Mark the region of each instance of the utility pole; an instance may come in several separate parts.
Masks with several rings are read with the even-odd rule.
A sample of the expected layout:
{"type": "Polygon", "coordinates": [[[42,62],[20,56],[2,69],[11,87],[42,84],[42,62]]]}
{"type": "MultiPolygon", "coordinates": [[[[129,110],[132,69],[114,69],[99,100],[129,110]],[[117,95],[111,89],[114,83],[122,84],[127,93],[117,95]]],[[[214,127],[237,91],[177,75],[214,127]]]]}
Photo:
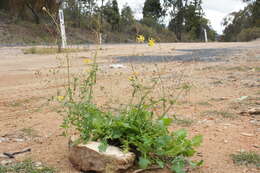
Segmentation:
{"type": "Polygon", "coordinates": [[[59,15],[60,25],[60,29],[61,33],[60,31],[61,37],[61,48],[63,48],[63,49],[67,47],[66,33],[65,30],[64,15],[63,11],[64,5],[62,1],[59,9],[59,15]]]}

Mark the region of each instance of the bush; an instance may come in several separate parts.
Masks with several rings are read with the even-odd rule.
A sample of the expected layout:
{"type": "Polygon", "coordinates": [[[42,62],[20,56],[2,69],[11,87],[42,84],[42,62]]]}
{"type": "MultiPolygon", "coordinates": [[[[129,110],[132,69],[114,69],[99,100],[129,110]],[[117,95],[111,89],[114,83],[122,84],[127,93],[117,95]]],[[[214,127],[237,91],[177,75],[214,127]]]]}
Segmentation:
{"type": "Polygon", "coordinates": [[[57,96],[58,100],[62,103],[65,115],[62,127],[66,129],[70,128],[75,129],[80,136],[76,143],[86,143],[90,141],[98,141],[102,143],[99,147],[100,151],[105,151],[108,145],[113,145],[119,147],[125,151],[130,151],[136,154],[140,168],[146,168],[153,165],[157,165],[161,167],[169,167],[174,172],[179,173],[183,173],[187,166],[197,166],[202,164],[202,160],[199,163],[190,161],[186,158],[193,156],[196,152],[194,148],[200,145],[202,141],[202,136],[198,135],[189,140],[186,130],[179,130],[171,133],[168,128],[175,119],[166,115],[176,101],[170,99],[166,96],[156,99],[151,96],[152,91],[158,92],[158,88],[154,89],[158,85],[162,85],[159,81],[153,78],[151,86],[144,86],[140,83],[136,74],[130,77],[129,80],[133,89],[132,97],[130,102],[126,107],[119,110],[116,114],[109,111],[102,111],[93,101],[93,88],[96,82],[96,74],[98,68],[94,61],[91,71],[82,79],[75,78],[72,84],[68,83],[67,94],[65,96],[57,96]],[[154,111],[158,107],[162,107],[162,113],[156,115],[154,111]]]}
{"type": "Polygon", "coordinates": [[[239,33],[237,37],[237,41],[249,41],[254,40],[258,38],[260,38],[260,27],[254,27],[252,28],[248,28],[243,30],[239,33]]]}

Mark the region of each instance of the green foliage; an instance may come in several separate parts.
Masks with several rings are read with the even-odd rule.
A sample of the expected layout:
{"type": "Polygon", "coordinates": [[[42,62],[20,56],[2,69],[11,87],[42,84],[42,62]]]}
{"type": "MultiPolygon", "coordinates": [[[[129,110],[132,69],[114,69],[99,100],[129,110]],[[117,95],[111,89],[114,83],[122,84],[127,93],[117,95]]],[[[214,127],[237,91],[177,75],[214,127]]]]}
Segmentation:
{"type": "Polygon", "coordinates": [[[132,10],[128,5],[124,5],[123,9],[121,11],[121,27],[124,28],[128,25],[128,26],[134,24],[135,20],[134,19],[133,11],[132,10]]]}
{"type": "Polygon", "coordinates": [[[117,30],[118,32],[119,28],[120,16],[117,0],[113,0],[112,3],[109,1],[107,3],[104,7],[103,9],[103,13],[107,22],[112,25],[112,30],[117,30]]]}
{"type": "Polygon", "coordinates": [[[252,27],[254,28],[250,28],[244,29],[239,33],[237,37],[237,41],[250,41],[255,39],[260,38],[260,27],[252,27]]]}
{"type": "Polygon", "coordinates": [[[161,4],[160,0],[146,0],[144,4],[143,10],[143,14],[144,18],[151,18],[156,21],[158,21],[160,17],[164,16],[165,14],[165,12],[164,12],[162,7],[161,4]]]}
{"type": "Polygon", "coordinates": [[[25,161],[13,164],[12,164],[5,166],[1,166],[0,164],[0,172],[3,173],[53,173],[55,172],[54,169],[43,166],[39,167],[35,166],[35,164],[30,160],[25,160],[25,161]]]}
{"type": "Polygon", "coordinates": [[[225,18],[223,23],[225,27],[224,32],[224,41],[249,41],[253,39],[259,38],[260,16],[260,1],[258,0],[257,1],[253,1],[248,4],[244,9],[239,11],[240,12],[234,12],[230,14],[231,15],[225,18]]]}
{"type": "Polygon", "coordinates": [[[167,130],[174,120],[166,115],[175,102],[165,97],[157,99],[151,99],[150,96],[151,92],[158,83],[158,81],[154,80],[152,86],[144,86],[138,81],[138,77],[134,76],[130,81],[133,88],[132,100],[126,107],[119,110],[117,114],[107,111],[103,111],[92,102],[93,98],[93,88],[96,82],[97,65],[94,63],[89,74],[85,76],[82,80],[76,78],[72,80],[73,82],[68,84],[67,94],[64,99],[60,100],[64,108],[65,118],[62,127],[66,129],[72,128],[76,130],[80,136],[79,141],[85,143],[92,141],[98,141],[102,143],[99,147],[100,151],[105,151],[108,145],[112,145],[120,147],[123,150],[133,152],[136,154],[140,168],[146,168],[152,165],[158,165],[161,167],[168,166],[172,166],[172,170],[176,171],[180,173],[185,171],[185,168],[189,165],[191,165],[187,158],[193,156],[196,152],[194,148],[200,145],[202,141],[202,136],[196,136],[191,139],[188,139],[188,133],[183,129],[173,132],[167,130]],[[163,106],[163,113],[156,115],[152,110],[159,106],[163,106]],[[137,104],[132,101],[137,99],[137,104]]]}
{"type": "Polygon", "coordinates": [[[231,157],[234,163],[240,165],[255,165],[256,167],[260,167],[260,155],[254,152],[241,152],[237,154],[232,154],[231,157]]]}
{"type": "Polygon", "coordinates": [[[175,33],[179,41],[199,41],[204,40],[204,36],[203,31],[205,28],[208,32],[209,40],[215,40],[216,33],[211,27],[209,22],[204,16],[204,14],[202,8],[202,1],[200,0],[184,1],[186,0],[165,0],[166,7],[170,8],[171,19],[169,23],[169,29],[175,33]]]}

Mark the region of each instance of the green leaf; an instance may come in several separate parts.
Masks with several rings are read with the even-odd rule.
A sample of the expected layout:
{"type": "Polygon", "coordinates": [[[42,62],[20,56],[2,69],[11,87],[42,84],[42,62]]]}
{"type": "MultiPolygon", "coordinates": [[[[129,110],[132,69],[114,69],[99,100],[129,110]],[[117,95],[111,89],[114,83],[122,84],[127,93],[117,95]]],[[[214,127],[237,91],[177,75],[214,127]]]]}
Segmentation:
{"type": "Polygon", "coordinates": [[[189,161],[190,166],[193,168],[195,168],[203,165],[204,161],[202,160],[198,162],[193,161],[189,161]]]}
{"type": "Polygon", "coordinates": [[[184,171],[185,166],[185,162],[184,158],[180,158],[179,156],[179,158],[177,157],[173,162],[173,164],[171,168],[171,170],[175,172],[176,173],[185,173],[185,169],[184,171]]]}
{"type": "Polygon", "coordinates": [[[164,126],[168,126],[172,124],[173,120],[172,118],[163,118],[162,121],[164,126]]]}
{"type": "Polygon", "coordinates": [[[185,173],[184,166],[185,165],[175,164],[173,166],[172,164],[171,170],[175,172],[176,173],[185,173]]]}
{"type": "Polygon", "coordinates": [[[146,169],[149,165],[151,163],[150,160],[149,160],[145,158],[141,157],[140,156],[139,161],[138,163],[141,169],[146,169]]]}
{"type": "Polygon", "coordinates": [[[106,152],[108,146],[107,142],[101,142],[101,143],[98,148],[100,152],[106,152]]]}
{"type": "Polygon", "coordinates": [[[183,138],[187,137],[187,131],[184,129],[182,129],[177,131],[173,134],[175,134],[177,138],[183,138]]]}
{"type": "Polygon", "coordinates": [[[156,160],[156,162],[159,166],[160,168],[164,168],[164,162],[160,160],[156,160]]]}
{"type": "Polygon", "coordinates": [[[200,135],[193,137],[191,141],[192,141],[192,145],[196,147],[200,145],[202,143],[203,139],[204,138],[200,135]]]}

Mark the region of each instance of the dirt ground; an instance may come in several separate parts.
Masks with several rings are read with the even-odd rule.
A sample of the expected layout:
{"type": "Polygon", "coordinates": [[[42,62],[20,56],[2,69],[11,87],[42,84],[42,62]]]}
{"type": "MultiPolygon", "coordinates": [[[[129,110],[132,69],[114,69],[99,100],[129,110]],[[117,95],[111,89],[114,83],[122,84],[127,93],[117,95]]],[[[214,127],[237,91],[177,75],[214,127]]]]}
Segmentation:
{"type": "MultiPolygon", "coordinates": [[[[193,159],[203,159],[206,163],[199,169],[191,172],[198,173],[256,173],[260,171],[252,167],[236,166],[229,155],[242,151],[255,151],[259,153],[260,143],[260,118],[247,115],[243,117],[239,112],[260,106],[260,41],[246,43],[190,43],[158,44],[152,48],[145,45],[102,45],[98,52],[98,61],[100,70],[98,77],[98,83],[96,87],[95,102],[104,107],[115,107],[128,101],[130,88],[128,78],[132,73],[131,64],[141,77],[152,78],[155,67],[160,68],[160,74],[168,86],[173,86],[180,82],[191,85],[190,91],[181,97],[179,102],[170,112],[184,121],[173,124],[173,129],[186,128],[191,136],[201,133],[204,137],[203,143],[198,149],[198,154],[193,159]],[[185,61],[181,58],[191,57],[192,51],[202,49],[221,49],[223,53],[207,54],[207,50],[194,54],[194,59],[185,61]],[[146,61],[122,61],[122,57],[128,58],[133,56],[146,57],[146,61]],[[110,68],[110,64],[122,63],[126,68],[110,68]],[[170,57],[165,62],[157,57],[170,57]],[[154,61],[149,62],[149,56],[153,57],[154,61]],[[174,59],[175,55],[181,57],[174,59]]],[[[62,83],[67,79],[63,74],[65,70],[65,55],[49,55],[23,54],[22,47],[0,47],[0,153],[17,151],[27,148],[31,148],[32,152],[19,155],[15,159],[19,161],[30,157],[33,161],[38,161],[55,168],[60,173],[77,173],[68,160],[68,139],[62,135],[62,130],[60,126],[63,118],[56,112],[56,104],[47,100],[55,95],[58,89],[62,89],[62,83]]],[[[82,62],[84,57],[93,58],[97,46],[89,46],[89,51],[70,54],[71,64],[71,73],[86,71],[90,67],[82,62]]],[[[0,161],[5,159],[0,157],[0,161]]]]}

